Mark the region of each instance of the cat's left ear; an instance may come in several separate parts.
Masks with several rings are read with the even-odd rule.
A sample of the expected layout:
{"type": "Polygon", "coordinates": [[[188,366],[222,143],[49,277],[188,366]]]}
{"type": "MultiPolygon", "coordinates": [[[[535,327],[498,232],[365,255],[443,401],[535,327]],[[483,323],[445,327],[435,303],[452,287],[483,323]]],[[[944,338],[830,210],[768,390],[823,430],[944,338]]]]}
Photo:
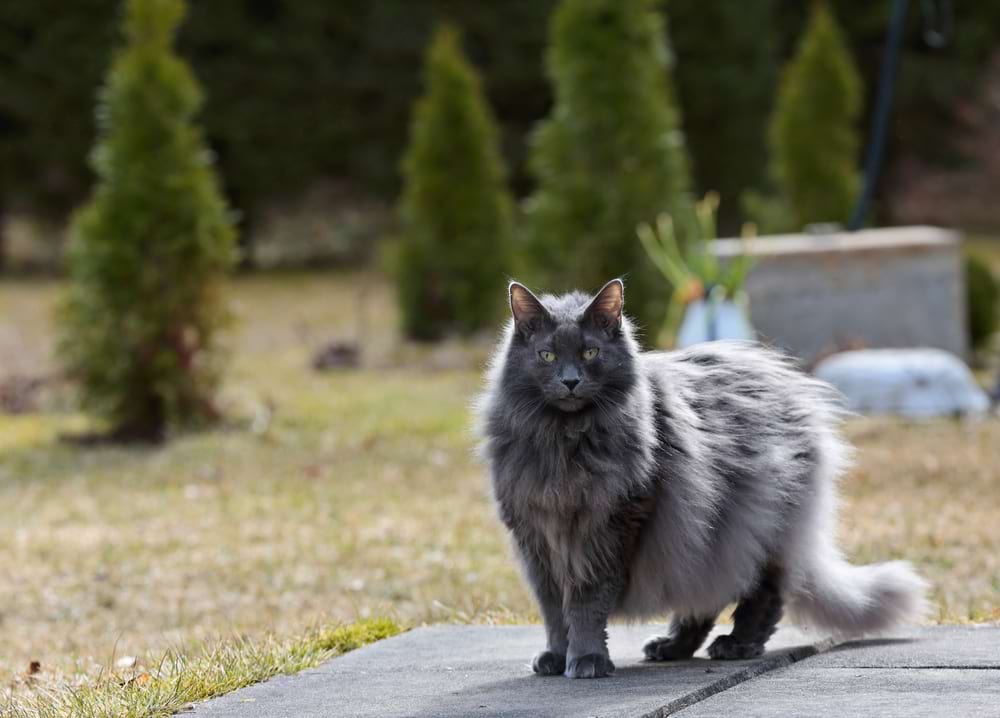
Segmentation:
{"type": "Polygon", "coordinates": [[[622,314],[624,303],[624,289],[623,282],[619,279],[613,279],[606,284],[597,294],[585,311],[585,316],[598,327],[610,331],[614,331],[620,328],[622,323],[622,314]]]}

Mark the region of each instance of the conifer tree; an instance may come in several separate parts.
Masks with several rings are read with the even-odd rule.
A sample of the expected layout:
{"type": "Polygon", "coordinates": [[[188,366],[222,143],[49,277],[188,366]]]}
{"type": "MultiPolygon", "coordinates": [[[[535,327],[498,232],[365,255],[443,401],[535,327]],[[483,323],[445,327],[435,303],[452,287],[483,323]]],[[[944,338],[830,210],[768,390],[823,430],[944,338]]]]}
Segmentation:
{"type": "Polygon", "coordinates": [[[424,96],[416,102],[411,125],[410,144],[402,165],[405,184],[401,205],[403,232],[395,270],[403,329],[412,339],[433,340],[451,332],[466,334],[492,325],[497,319],[509,270],[512,203],[506,184],[506,174],[498,144],[498,133],[477,73],[463,57],[457,32],[446,25],[437,31],[426,55],[424,96]]]}
{"type": "Polygon", "coordinates": [[[563,0],[553,17],[547,65],[556,101],[548,119],[541,123],[535,136],[530,166],[537,180],[537,191],[527,204],[531,257],[545,286],[551,289],[596,289],[611,277],[625,276],[630,312],[646,330],[661,326],[669,293],[637,239],[636,225],[654,220],[660,212],[667,211],[688,187],[688,171],[678,113],[674,104],[664,21],[651,0],[563,0]]]}
{"type": "Polygon", "coordinates": [[[824,1],[816,0],[803,39],[795,55],[784,71],[770,128],[773,176],[782,202],[787,206],[792,224],[788,229],[799,230],[807,224],[831,222],[846,223],[859,193],[861,178],[858,168],[860,141],[857,125],[862,101],[862,84],[834,15],[824,1]]]}
{"type": "Polygon", "coordinates": [[[79,382],[83,406],[106,421],[113,437],[123,440],[156,440],[169,428],[208,420],[214,415],[213,396],[221,371],[216,332],[225,321],[220,283],[235,258],[235,233],[212,167],[212,157],[194,120],[203,99],[189,67],[172,52],[175,33],[186,9],[183,0],[127,0],[124,45],[114,59],[98,102],[99,139],[91,160],[98,181],[90,201],[76,214],[71,229],[69,264],[71,287],[62,308],[60,352],[69,374],[79,382]]]}

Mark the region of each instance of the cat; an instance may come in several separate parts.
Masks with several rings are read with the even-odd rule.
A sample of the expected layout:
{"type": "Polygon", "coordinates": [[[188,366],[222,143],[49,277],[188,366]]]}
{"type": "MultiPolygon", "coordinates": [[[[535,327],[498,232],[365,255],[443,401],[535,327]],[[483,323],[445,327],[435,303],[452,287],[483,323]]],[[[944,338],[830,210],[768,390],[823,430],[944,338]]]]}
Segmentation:
{"type": "Polygon", "coordinates": [[[842,415],[835,389],[798,371],[786,356],[753,343],[713,342],[674,352],[640,352],[624,307],[624,284],[615,278],[592,297],[582,293],[538,297],[517,281],[508,285],[512,317],[495,352],[477,408],[481,453],[490,471],[494,501],[544,620],[547,645],[531,662],[535,674],[590,678],[613,674],[605,627],[610,616],[632,621],[672,612],[668,635],[652,637],[642,648],[647,661],[689,659],[705,640],[722,608],[736,601],[733,631],[716,638],[706,651],[713,659],[746,659],[761,655],[787,604],[793,617],[845,637],[878,632],[923,614],[925,584],[905,561],[853,567],[835,545],[836,481],[850,457],[837,431],[842,415]]]}

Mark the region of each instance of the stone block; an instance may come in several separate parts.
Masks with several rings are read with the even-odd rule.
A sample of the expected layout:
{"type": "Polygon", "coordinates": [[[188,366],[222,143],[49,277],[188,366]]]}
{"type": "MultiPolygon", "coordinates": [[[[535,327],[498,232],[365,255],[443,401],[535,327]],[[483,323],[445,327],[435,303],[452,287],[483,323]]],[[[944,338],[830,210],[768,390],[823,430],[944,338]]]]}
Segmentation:
{"type": "Polygon", "coordinates": [[[959,233],[934,227],[916,226],[815,235],[774,235],[747,240],[723,239],[714,243],[714,251],[723,260],[746,250],[756,259],[746,281],[752,321],[761,339],[793,354],[809,365],[827,354],[850,348],[934,347],[965,357],[969,349],[966,325],[964,270],[959,233]]]}

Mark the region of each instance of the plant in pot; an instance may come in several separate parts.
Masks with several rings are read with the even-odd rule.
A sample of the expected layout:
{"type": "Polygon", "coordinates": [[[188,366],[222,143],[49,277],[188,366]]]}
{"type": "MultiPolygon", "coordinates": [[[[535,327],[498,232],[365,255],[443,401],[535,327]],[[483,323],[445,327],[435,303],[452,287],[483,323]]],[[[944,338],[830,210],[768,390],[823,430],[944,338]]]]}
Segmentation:
{"type": "MultiPolygon", "coordinates": [[[[716,215],[719,203],[718,193],[710,192],[702,199],[693,203],[687,202],[674,212],[661,214],[655,224],[642,223],[637,227],[637,234],[650,259],[673,289],[666,320],[657,340],[658,345],[683,348],[699,342],[724,339],[739,340],[753,340],[755,333],[749,319],[747,295],[743,287],[752,263],[751,257],[745,251],[733,258],[721,261],[712,250],[712,243],[716,238],[716,215]]],[[[743,225],[742,238],[746,240],[756,235],[756,228],[752,223],[743,225]]]]}

